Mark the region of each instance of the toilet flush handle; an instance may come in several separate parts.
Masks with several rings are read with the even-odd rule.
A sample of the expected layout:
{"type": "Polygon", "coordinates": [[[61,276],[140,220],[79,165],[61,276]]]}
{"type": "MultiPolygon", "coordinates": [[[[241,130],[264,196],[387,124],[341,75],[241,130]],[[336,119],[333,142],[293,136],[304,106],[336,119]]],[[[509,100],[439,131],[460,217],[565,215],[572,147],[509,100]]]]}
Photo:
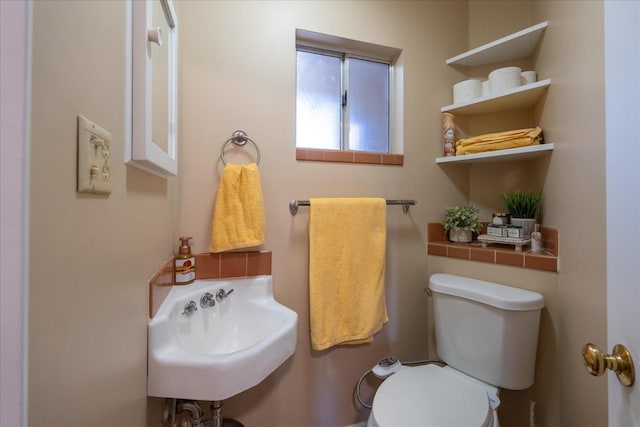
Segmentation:
{"type": "Polygon", "coordinates": [[[632,356],[625,346],[618,344],[614,346],[612,354],[605,354],[595,345],[591,343],[587,343],[583,348],[582,353],[584,366],[591,375],[600,376],[609,369],[615,372],[619,381],[626,386],[632,386],[635,379],[635,371],[632,356]]]}

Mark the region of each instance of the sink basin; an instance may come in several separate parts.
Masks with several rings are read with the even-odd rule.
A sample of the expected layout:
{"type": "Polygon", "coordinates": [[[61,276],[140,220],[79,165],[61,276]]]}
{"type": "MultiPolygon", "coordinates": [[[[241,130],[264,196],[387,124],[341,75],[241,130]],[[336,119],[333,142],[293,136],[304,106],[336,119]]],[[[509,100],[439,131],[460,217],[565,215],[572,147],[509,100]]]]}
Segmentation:
{"type": "Polygon", "coordinates": [[[227,399],[260,383],[295,352],[297,333],[297,313],[273,300],[272,276],[258,276],[245,278],[222,280],[197,280],[192,284],[173,287],[148,326],[148,396],[214,401],[227,399]],[[215,306],[201,305],[201,298],[207,293],[211,294],[209,301],[215,300],[215,306]],[[220,289],[229,294],[222,298],[215,298],[220,289]],[[197,309],[188,314],[188,305],[197,309]]]}

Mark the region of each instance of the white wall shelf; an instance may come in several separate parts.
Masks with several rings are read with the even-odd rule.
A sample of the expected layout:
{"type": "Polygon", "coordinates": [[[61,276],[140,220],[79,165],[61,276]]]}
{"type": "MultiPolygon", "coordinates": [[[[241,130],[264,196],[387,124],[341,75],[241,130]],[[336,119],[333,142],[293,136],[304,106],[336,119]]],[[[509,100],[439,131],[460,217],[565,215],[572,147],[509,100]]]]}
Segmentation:
{"type": "Polygon", "coordinates": [[[554,148],[554,143],[546,143],[546,144],[492,151],[480,153],[449,157],[440,157],[435,159],[437,164],[467,164],[495,162],[525,160],[532,160],[552,152],[554,148]]]}
{"type": "Polygon", "coordinates": [[[449,105],[441,108],[441,112],[449,112],[463,115],[472,114],[481,114],[505,111],[510,111],[533,107],[538,100],[542,97],[551,83],[550,78],[533,83],[517,87],[498,96],[490,97],[481,97],[465,103],[449,105]]]}
{"type": "MultiPolygon", "coordinates": [[[[523,58],[532,58],[549,23],[545,21],[461,54],[446,60],[446,64],[454,66],[475,67],[505,62],[523,58]]],[[[480,97],[468,102],[449,105],[441,108],[441,112],[449,112],[458,115],[476,115],[533,108],[536,104],[546,93],[551,83],[551,79],[547,79],[518,87],[497,96],[485,97],[480,97]]],[[[439,157],[435,159],[437,164],[466,164],[530,160],[549,154],[554,150],[554,143],[544,144],[449,157],[439,157]]]]}
{"type": "Polygon", "coordinates": [[[548,21],[540,23],[504,37],[446,60],[446,65],[458,65],[468,67],[473,67],[503,62],[518,59],[532,57],[544,32],[548,26],[548,21]]]}

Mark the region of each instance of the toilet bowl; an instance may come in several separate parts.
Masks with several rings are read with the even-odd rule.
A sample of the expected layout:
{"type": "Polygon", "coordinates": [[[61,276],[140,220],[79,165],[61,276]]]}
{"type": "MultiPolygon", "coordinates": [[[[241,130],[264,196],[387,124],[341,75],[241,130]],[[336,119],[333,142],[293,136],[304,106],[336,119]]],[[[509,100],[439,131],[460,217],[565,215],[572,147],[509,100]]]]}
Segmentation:
{"type": "Polygon", "coordinates": [[[500,403],[498,396],[499,388],[522,390],[532,386],[534,378],[540,314],[544,304],[543,297],[539,293],[504,285],[448,274],[433,274],[430,279],[429,288],[432,294],[436,348],[439,358],[448,365],[444,367],[432,364],[404,369],[388,377],[379,387],[374,398],[367,427],[498,427],[497,407],[500,403]]]}
{"type": "Polygon", "coordinates": [[[476,380],[449,367],[441,367],[437,365],[425,365],[417,367],[408,368],[390,377],[381,384],[375,396],[371,413],[366,427],[440,427],[444,426],[455,427],[499,427],[496,410],[499,403],[497,396],[497,388],[476,380]]]}

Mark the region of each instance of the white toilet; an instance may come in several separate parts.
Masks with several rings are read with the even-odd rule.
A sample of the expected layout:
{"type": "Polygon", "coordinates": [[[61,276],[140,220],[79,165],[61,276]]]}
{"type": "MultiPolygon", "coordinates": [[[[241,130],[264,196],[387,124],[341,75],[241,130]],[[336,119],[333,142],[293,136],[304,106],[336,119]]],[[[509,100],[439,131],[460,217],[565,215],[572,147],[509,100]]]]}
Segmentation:
{"type": "Polygon", "coordinates": [[[375,395],[367,427],[495,427],[499,426],[496,410],[499,404],[499,388],[518,390],[527,388],[533,385],[540,313],[545,301],[539,293],[483,281],[447,274],[433,274],[428,288],[432,291],[437,354],[449,366],[443,367],[433,364],[407,368],[387,378],[381,385],[375,395]]]}

